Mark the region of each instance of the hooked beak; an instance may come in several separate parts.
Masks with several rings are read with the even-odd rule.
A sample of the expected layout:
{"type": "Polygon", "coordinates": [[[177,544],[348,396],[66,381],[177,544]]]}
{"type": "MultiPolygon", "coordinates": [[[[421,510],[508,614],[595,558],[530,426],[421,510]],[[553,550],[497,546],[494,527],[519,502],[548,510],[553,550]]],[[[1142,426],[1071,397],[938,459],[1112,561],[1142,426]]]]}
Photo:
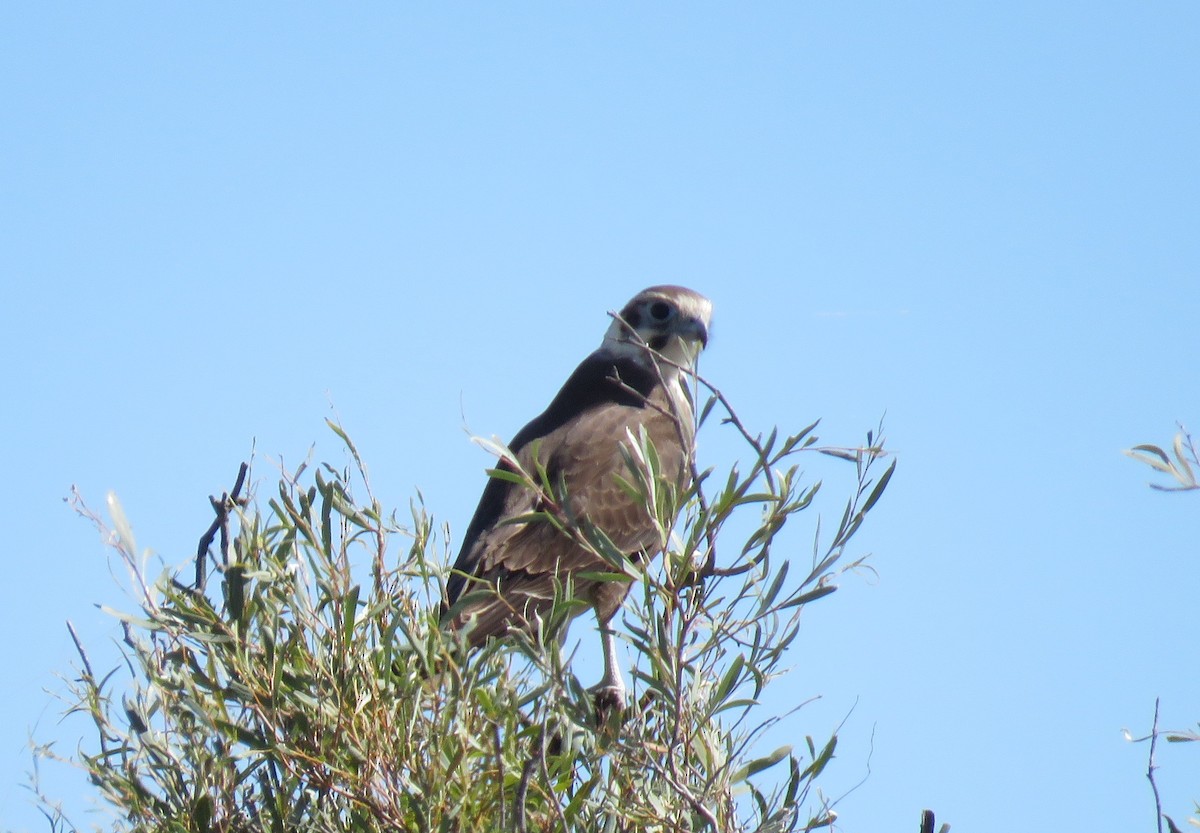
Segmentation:
{"type": "Polygon", "coordinates": [[[696,318],[692,318],[684,322],[680,330],[680,335],[688,340],[699,342],[702,349],[707,347],[709,337],[708,326],[701,320],[696,318]]]}

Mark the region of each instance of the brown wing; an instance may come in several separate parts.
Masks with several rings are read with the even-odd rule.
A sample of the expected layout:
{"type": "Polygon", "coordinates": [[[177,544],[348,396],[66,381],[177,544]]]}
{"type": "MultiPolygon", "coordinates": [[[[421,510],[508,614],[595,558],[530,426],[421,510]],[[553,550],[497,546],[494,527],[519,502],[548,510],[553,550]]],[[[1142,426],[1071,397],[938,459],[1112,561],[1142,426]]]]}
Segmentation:
{"type": "MultiPolygon", "coordinates": [[[[534,471],[533,450],[534,443],[553,484],[563,483],[573,513],[604,531],[622,553],[655,555],[659,547],[659,535],[645,508],[622,488],[617,477],[631,478],[621,448],[643,426],[656,448],[662,473],[677,473],[681,485],[685,482],[691,423],[688,412],[672,419],[668,398],[655,378],[638,377],[636,368],[615,367],[627,386],[631,379],[643,386],[636,395],[612,381],[614,367],[611,360],[598,369],[584,363],[541,417],[520,433],[511,448],[525,471],[534,471]],[[585,404],[570,413],[570,401],[585,404]],[[606,394],[602,397],[587,395],[595,390],[606,394]],[[679,424],[686,430],[681,443],[679,424]]],[[[460,571],[458,584],[448,586],[448,600],[452,605],[471,585],[460,573],[474,576],[476,586],[497,590],[457,611],[449,624],[457,628],[474,618],[470,639],[475,645],[514,626],[526,626],[531,617],[545,613],[553,603],[556,580],[561,586],[572,576],[575,595],[596,605],[605,619],[624,596],[625,588],[618,584],[575,578],[578,573],[612,571],[606,563],[546,522],[504,523],[508,519],[537,510],[537,492],[506,481],[493,479],[488,485],[455,568],[460,571]]]]}

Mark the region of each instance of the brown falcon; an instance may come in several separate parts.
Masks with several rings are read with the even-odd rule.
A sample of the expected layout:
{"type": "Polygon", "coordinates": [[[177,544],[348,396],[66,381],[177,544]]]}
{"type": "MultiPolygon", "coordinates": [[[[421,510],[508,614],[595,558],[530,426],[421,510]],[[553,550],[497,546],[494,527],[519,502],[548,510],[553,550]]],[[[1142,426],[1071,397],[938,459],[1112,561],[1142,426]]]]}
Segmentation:
{"type": "MultiPolygon", "coordinates": [[[[633,481],[627,456],[644,431],[658,456],[661,475],[672,478],[681,491],[689,485],[694,441],[693,411],[686,385],[699,353],[707,343],[712,306],[708,298],[681,286],[654,286],[633,297],[612,321],[599,348],[581,362],[546,409],[517,433],[508,447],[520,468],[536,478],[537,464],[545,468],[548,482],[567,497],[567,514],[605,533],[619,551],[635,563],[643,563],[661,550],[660,534],[648,509],[620,483],[633,481]]],[[[605,672],[596,693],[620,707],[624,704],[624,684],[616,658],[615,640],[610,624],[629,590],[630,581],[596,578],[596,573],[614,573],[612,565],[547,520],[525,517],[545,509],[546,493],[508,478],[492,476],[487,482],[447,584],[443,620],[448,627],[464,630],[472,647],[515,628],[533,632],[555,603],[555,593],[570,586],[573,598],[585,600],[596,613],[602,638],[605,672]]],[[[516,472],[510,460],[500,460],[500,471],[516,472]]]]}

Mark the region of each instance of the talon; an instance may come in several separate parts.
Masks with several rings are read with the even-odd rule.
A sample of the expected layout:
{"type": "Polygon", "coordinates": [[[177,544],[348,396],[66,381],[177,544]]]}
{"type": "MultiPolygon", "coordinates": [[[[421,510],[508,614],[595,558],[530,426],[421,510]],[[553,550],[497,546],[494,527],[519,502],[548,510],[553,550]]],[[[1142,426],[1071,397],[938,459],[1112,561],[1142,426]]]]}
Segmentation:
{"type": "Polygon", "coordinates": [[[618,723],[622,719],[627,708],[626,695],[624,687],[602,684],[590,689],[593,696],[593,702],[598,727],[606,726],[615,715],[618,719],[618,723]]]}

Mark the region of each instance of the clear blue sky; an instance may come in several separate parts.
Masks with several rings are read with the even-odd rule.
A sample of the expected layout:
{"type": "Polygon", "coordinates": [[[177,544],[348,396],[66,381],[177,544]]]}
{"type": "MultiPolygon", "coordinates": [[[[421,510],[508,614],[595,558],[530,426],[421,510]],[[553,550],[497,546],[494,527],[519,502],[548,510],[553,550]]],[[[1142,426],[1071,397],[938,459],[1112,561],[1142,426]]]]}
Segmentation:
{"type": "MultiPolygon", "coordinates": [[[[891,489],[860,541],[879,577],[847,577],[840,592],[809,610],[783,700],[824,697],[785,725],[795,741],[828,732],[853,708],[825,791],[836,797],[871,773],[838,807],[846,833],[914,829],[924,806],[961,831],[1152,829],[1145,747],[1126,744],[1120,730],[1146,731],[1158,695],[1165,725],[1184,728],[1200,719],[1196,650],[1200,497],[1151,492],[1148,472],[1119,453],[1134,442],[1168,442],[1178,418],[1200,426],[1200,7],[1194,3],[326,4],[77,4],[12,2],[0,9],[0,343],[5,359],[3,506],[7,517],[0,770],[0,827],[45,829],[22,788],[28,732],[69,752],[87,730],[47,696],[74,662],[66,618],[101,652],[118,632],[93,604],[123,605],[97,534],[61,502],[73,483],[98,508],[110,488],[122,498],[142,545],[185,564],[210,516],[206,495],[222,491],[256,443],[256,478],[269,485],[275,460],[344,459],[323,421],[334,407],[368,459],[380,499],[402,509],[419,486],[435,515],[461,532],[480,492],[486,458],[462,429],[510,437],[600,339],[610,310],[649,283],[686,283],[715,300],[716,332],[703,368],[755,426],[796,428],[822,417],[824,441],[852,444],[883,415],[900,465],[891,489]]],[[[1161,750],[1166,810],[1182,820],[1200,793],[1200,748],[1161,750]]],[[[78,809],[89,802],[82,780],[51,771],[48,783],[78,809]]],[[[810,470],[835,492],[849,483],[846,468],[814,457],[810,470]]],[[[701,454],[723,460],[734,440],[715,426],[702,437],[701,454]]]]}

